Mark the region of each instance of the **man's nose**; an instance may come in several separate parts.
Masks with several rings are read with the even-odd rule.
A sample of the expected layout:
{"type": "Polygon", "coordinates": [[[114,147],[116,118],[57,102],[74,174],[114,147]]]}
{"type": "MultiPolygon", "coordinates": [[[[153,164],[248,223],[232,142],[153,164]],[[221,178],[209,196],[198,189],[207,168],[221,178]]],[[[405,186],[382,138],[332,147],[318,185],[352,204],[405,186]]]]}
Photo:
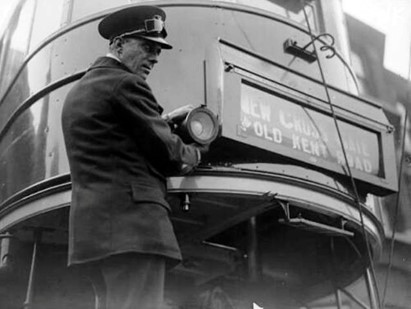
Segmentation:
{"type": "Polygon", "coordinates": [[[149,60],[152,64],[156,64],[158,61],[159,54],[157,53],[151,53],[149,59],[149,60]]]}

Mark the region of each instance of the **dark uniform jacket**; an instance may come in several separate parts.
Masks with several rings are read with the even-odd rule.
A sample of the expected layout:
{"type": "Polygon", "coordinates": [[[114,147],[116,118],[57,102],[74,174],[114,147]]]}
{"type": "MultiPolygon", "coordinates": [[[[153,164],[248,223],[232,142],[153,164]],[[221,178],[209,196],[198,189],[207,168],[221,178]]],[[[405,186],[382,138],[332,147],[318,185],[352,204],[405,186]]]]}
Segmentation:
{"type": "Polygon", "coordinates": [[[196,165],[198,158],[194,147],[183,143],[179,137],[171,132],[167,123],[161,119],[162,108],[158,105],[147,83],[129,70],[126,66],[109,57],[103,57],[98,59],[68,94],[63,108],[62,119],[63,130],[72,178],[72,202],[70,210],[69,235],[69,265],[93,261],[115,254],[126,252],[135,252],[157,254],[176,260],[181,258],[179,249],[168,214],[169,206],[165,199],[166,191],[166,176],[179,172],[182,164],[196,165]]]}

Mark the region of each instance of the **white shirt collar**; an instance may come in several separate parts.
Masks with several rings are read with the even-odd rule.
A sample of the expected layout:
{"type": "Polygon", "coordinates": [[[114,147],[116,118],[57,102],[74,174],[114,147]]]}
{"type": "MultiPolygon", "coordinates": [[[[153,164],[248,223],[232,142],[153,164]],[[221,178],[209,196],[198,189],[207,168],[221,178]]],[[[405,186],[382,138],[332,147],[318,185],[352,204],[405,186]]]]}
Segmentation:
{"type": "Polygon", "coordinates": [[[118,57],[113,54],[109,52],[110,53],[105,54],[107,55],[105,56],[116,60],[121,63],[121,61],[118,57]]]}

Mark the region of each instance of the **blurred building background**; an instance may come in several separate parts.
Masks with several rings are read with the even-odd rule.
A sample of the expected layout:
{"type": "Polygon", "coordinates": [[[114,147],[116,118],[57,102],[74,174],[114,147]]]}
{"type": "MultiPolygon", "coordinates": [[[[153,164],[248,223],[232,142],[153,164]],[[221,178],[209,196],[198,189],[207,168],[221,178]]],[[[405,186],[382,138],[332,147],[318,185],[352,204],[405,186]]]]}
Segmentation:
{"type": "MultiPolygon", "coordinates": [[[[367,97],[381,104],[395,129],[395,146],[397,150],[397,168],[400,173],[400,193],[392,195],[381,200],[385,214],[385,226],[386,241],[382,258],[375,266],[379,294],[383,308],[390,309],[400,309],[411,308],[411,172],[411,123],[409,114],[411,110],[411,68],[410,64],[411,48],[411,1],[403,0],[380,0],[376,1],[360,0],[341,0],[343,4],[350,47],[351,63],[359,82],[361,96],[367,97]]],[[[364,282],[359,281],[348,290],[368,307],[367,291],[364,282]]],[[[344,294],[341,298],[342,308],[346,309],[363,308],[344,294]]],[[[337,308],[334,304],[330,305],[334,300],[334,296],[315,304],[315,308],[337,308]]]]}
{"type": "MultiPolygon", "coordinates": [[[[377,271],[379,282],[380,297],[384,298],[384,290],[386,289],[385,303],[387,308],[411,308],[411,254],[411,168],[410,164],[411,152],[411,139],[410,122],[408,114],[411,108],[411,84],[409,77],[409,62],[404,61],[403,65],[408,76],[401,76],[400,72],[394,72],[384,67],[384,57],[386,53],[387,38],[385,34],[350,15],[346,14],[346,20],[351,50],[352,65],[359,80],[361,95],[375,99],[382,104],[391,122],[395,127],[398,170],[400,171],[402,158],[403,162],[401,177],[401,190],[399,196],[393,195],[383,199],[384,209],[386,213],[386,231],[387,239],[382,261],[377,266],[377,271]],[[391,248],[393,244],[392,264],[389,268],[391,248]],[[386,273],[390,269],[388,282],[386,282],[386,273]],[[395,241],[390,242],[393,234],[395,241]]],[[[409,45],[406,54],[410,54],[409,45]]],[[[409,38],[404,38],[404,40],[409,42],[409,38]]]]}

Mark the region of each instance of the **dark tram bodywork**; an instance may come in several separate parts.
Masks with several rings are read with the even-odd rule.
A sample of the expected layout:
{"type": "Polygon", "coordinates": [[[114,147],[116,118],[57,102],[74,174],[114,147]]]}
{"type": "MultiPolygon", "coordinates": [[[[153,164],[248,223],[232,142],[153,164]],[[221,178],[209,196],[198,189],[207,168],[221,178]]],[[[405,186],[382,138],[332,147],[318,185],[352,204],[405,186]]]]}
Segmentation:
{"type": "MultiPolygon", "coordinates": [[[[222,295],[230,295],[232,308],[251,308],[253,302],[265,308],[300,308],[317,299],[344,289],[363,276],[367,284],[370,307],[379,308],[371,266],[381,253],[384,234],[379,198],[398,190],[392,128],[379,104],[358,96],[355,77],[350,68],[340,3],[336,0],[306,1],[149,1],[167,12],[168,39],[175,49],[163,53],[148,82],[166,112],[183,105],[205,106],[218,117],[219,133],[202,165],[190,175],[169,177],[169,201],[173,209],[172,218],[184,257],[184,262],[168,274],[166,296],[169,304],[188,304],[192,295],[207,296],[211,304],[222,295]]],[[[7,308],[92,308],[93,291],[79,273],[66,269],[68,211],[70,204],[70,176],[61,130],[60,115],[65,96],[95,58],[106,53],[108,43],[97,35],[97,23],[107,14],[120,7],[138,5],[147,1],[27,1],[16,3],[0,46],[0,231],[1,235],[0,308],[7,308]]]]}

